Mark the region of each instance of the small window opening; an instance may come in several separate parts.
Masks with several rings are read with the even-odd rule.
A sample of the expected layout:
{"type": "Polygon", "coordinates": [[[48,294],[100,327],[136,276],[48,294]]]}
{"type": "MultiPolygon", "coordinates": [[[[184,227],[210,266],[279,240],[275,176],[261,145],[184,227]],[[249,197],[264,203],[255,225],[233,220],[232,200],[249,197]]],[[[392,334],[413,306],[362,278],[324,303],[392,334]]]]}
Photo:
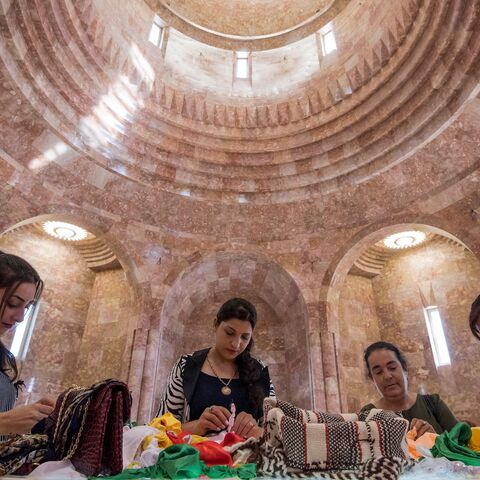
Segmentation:
{"type": "Polygon", "coordinates": [[[149,37],[149,41],[159,48],[162,49],[164,45],[165,38],[166,32],[166,26],[159,16],[155,14],[149,37]]]}
{"type": "Polygon", "coordinates": [[[29,307],[25,313],[24,319],[16,328],[10,349],[13,355],[21,362],[25,360],[31,338],[38,313],[39,307],[38,302],[37,305],[29,307]]]}
{"type": "Polygon", "coordinates": [[[249,58],[250,55],[248,51],[236,51],[235,74],[235,78],[240,79],[249,79],[250,75],[250,71],[249,58]]]}
{"type": "Polygon", "coordinates": [[[440,312],[437,306],[429,306],[424,309],[425,318],[426,320],[428,333],[436,367],[450,365],[451,361],[449,353],[446,339],[442,323],[440,312]]]}
{"type": "Polygon", "coordinates": [[[335,38],[335,36],[332,28],[330,27],[329,29],[322,32],[321,35],[322,52],[324,56],[325,56],[331,53],[337,49],[335,38]]]}

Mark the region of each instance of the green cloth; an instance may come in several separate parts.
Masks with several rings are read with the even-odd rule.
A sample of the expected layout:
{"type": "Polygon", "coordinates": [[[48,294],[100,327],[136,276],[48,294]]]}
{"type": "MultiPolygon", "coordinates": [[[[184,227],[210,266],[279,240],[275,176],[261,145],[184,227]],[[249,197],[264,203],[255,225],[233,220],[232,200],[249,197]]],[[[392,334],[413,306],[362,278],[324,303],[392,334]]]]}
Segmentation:
{"type": "MultiPolygon", "coordinates": [[[[445,431],[450,431],[458,422],[454,415],[438,394],[430,394],[426,395],[418,394],[415,403],[409,409],[399,412],[403,418],[406,418],[410,423],[413,418],[421,419],[429,423],[434,429],[437,434],[441,434],[445,431]]],[[[372,404],[369,404],[361,408],[361,412],[368,411],[376,407],[372,404]]]]}
{"type": "Polygon", "coordinates": [[[117,480],[139,479],[143,478],[164,479],[170,479],[175,480],[189,478],[196,478],[203,474],[211,478],[218,479],[237,477],[243,480],[248,480],[256,477],[256,464],[247,464],[234,468],[222,465],[216,465],[209,468],[200,458],[200,454],[198,450],[191,446],[186,444],[178,444],[169,447],[160,452],[159,456],[155,465],[149,467],[138,469],[126,469],[114,476],[108,477],[101,477],[117,480]]]}
{"type": "Polygon", "coordinates": [[[467,446],[472,434],[471,429],[466,423],[459,423],[449,432],[445,432],[437,437],[431,451],[434,457],[444,457],[450,460],[460,461],[469,466],[480,466],[480,452],[476,452],[468,448],[467,446]]]}

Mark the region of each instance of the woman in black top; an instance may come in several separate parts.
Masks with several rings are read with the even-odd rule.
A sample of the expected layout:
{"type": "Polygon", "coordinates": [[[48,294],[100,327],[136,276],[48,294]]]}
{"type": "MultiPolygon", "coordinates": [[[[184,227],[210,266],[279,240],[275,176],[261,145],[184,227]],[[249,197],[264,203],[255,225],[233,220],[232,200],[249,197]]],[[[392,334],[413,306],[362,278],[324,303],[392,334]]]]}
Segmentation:
{"type": "Polygon", "coordinates": [[[170,412],[181,421],[184,430],[201,435],[211,431],[219,431],[226,428],[231,412],[231,403],[235,404],[236,416],[232,431],[245,437],[259,437],[262,431],[257,422],[262,418],[262,406],[264,397],[276,395],[266,366],[251,356],[250,352],[253,346],[252,334],[257,320],[256,308],[249,302],[239,298],[232,298],[222,305],[214,321],[215,335],[214,347],[194,352],[188,355],[182,355],[175,364],[169,376],[157,416],[170,412]]]}
{"type": "MultiPolygon", "coordinates": [[[[23,321],[26,310],[37,302],[43,289],[43,283],[38,274],[29,263],[17,256],[5,253],[0,251],[0,336],[15,328],[17,324],[23,321]]],[[[53,403],[47,399],[42,399],[34,404],[14,407],[19,387],[18,371],[15,358],[0,340],[0,439],[2,435],[28,433],[34,424],[51,413],[53,409],[53,403]]]]}

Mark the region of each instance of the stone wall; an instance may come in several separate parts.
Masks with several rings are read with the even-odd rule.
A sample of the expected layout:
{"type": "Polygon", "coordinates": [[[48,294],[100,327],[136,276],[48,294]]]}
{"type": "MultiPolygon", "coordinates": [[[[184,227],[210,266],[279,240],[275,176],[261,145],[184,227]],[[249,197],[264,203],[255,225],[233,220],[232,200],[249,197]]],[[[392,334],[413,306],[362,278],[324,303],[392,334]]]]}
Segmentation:
{"type": "Polygon", "coordinates": [[[378,276],[373,279],[372,283],[382,339],[396,344],[405,352],[409,365],[410,383],[413,390],[421,388],[430,393],[438,392],[459,418],[480,422],[480,416],[478,410],[478,391],[480,391],[480,378],[478,374],[478,366],[480,362],[480,350],[468,327],[468,314],[471,303],[478,294],[480,282],[480,262],[469,252],[458,247],[444,243],[429,243],[413,250],[402,252],[392,258],[378,276]],[[421,292],[428,304],[439,306],[451,358],[451,366],[435,367],[424,316],[421,292]]]}
{"type": "Polygon", "coordinates": [[[132,308],[133,302],[133,293],[125,277],[125,272],[121,269],[104,271],[96,273],[83,335],[78,358],[76,372],[74,378],[76,383],[80,385],[88,385],[102,379],[109,378],[114,378],[127,381],[131,353],[128,348],[133,331],[132,324],[134,317],[132,308]]]}
{"type": "MultiPolygon", "coordinates": [[[[89,269],[79,252],[72,244],[54,239],[31,228],[3,235],[0,240],[0,249],[27,259],[38,271],[45,283],[45,287],[32,336],[25,360],[21,366],[21,378],[25,381],[26,387],[18,402],[31,402],[44,395],[55,396],[73,384],[86,386],[105,378],[116,378],[126,381],[128,377],[133,331],[136,318],[133,306],[135,297],[122,269],[102,271],[95,273],[89,269]]],[[[14,335],[10,334],[2,339],[8,347],[14,335]]]]}
{"type": "Polygon", "coordinates": [[[355,275],[348,275],[340,295],[340,323],[339,334],[336,340],[337,348],[340,389],[343,411],[356,412],[369,400],[375,398],[375,390],[372,385],[367,379],[363,361],[363,351],[370,343],[380,340],[380,334],[371,279],[355,275]]]}
{"type": "Polygon", "coordinates": [[[27,386],[19,401],[26,402],[35,400],[46,394],[55,396],[65,388],[71,385],[76,375],[77,362],[85,326],[95,275],[86,265],[82,257],[72,245],[32,231],[24,232],[20,231],[7,234],[0,238],[0,249],[23,257],[35,267],[46,284],[41,300],[35,326],[27,354],[21,370],[21,377],[27,386]]]}

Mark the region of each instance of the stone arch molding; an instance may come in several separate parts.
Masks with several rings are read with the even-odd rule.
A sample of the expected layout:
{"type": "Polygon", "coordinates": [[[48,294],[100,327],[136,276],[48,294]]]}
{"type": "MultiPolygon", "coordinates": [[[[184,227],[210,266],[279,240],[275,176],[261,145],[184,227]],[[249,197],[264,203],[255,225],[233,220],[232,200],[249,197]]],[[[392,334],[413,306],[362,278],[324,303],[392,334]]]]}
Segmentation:
{"type": "Polygon", "coordinates": [[[345,243],[337,252],[330,264],[322,280],[321,291],[319,301],[319,319],[320,329],[325,340],[322,344],[322,359],[325,378],[329,377],[325,383],[326,409],[340,411],[342,407],[340,400],[341,396],[335,348],[335,337],[339,329],[339,307],[340,293],[347,275],[355,260],[371,245],[390,235],[403,231],[418,229],[449,238],[464,246],[480,259],[480,240],[470,236],[466,231],[461,234],[450,233],[450,226],[447,222],[434,218],[402,219],[395,223],[373,224],[359,232],[345,243]]]}
{"type": "MultiPolygon", "coordinates": [[[[263,361],[278,363],[271,366],[272,377],[281,369],[288,380],[282,392],[300,403],[311,405],[311,395],[310,366],[307,341],[308,319],[306,303],[296,282],[286,270],[272,259],[254,252],[234,251],[213,253],[206,256],[184,270],[179,276],[166,297],[161,314],[160,327],[161,336],[158,352],[155,378],[154,407],[158,404],[159,397],[166,382],[167,376],[176,356],[189,339],[199,333],[189,327],[192,315],[196,315],[201,305],[210,304],[215,311],[227,299],[234,296],[246,298],[262,308],[272,313],[270,323],[264,326],[260,317],[256,333],[257,340],[261,335],[263,345],[267,345],[267,349],[255,352],[263,361]],[[284,364],[279,356],[280,349],[283,353],[284,364]]],[[[213,318],[199,319],[209,325],[213,318]]]]}
{"type": "Polygon", "coordinates": [[[2,225],[0,236],[9,232],[24,228],[50,220],[63,221],[75,224],[85,229],[103,241],[114,253],[126,275],[127,281],[134,293],[131,313],[133,317],[131,321],[132,329],[128,336],[125,352],[131,352],[130,357],[125,359],[126,369],[129,373],[128,383],[133,395],[132,416],[136,414],[138,407],[138,400],[140,396],[141,376],[136,373],[143,368],[143,359],[138,359],[134,353],[140,349],[139,345],[142,341],[143,337],[136,332],[140,329],[145,316],[143,312],[147,310],[151,300],[149,285],[139,279],[137,275],[138,269],[133,256],[129,252],[129,245],[122,243],[120,235],[115,235],[115,227],[92,214],[88,218],[79,211],[65,211],[61,206],[58,212],[40,214],[23,220],[15,219],[7,219],[2,225]]]}

